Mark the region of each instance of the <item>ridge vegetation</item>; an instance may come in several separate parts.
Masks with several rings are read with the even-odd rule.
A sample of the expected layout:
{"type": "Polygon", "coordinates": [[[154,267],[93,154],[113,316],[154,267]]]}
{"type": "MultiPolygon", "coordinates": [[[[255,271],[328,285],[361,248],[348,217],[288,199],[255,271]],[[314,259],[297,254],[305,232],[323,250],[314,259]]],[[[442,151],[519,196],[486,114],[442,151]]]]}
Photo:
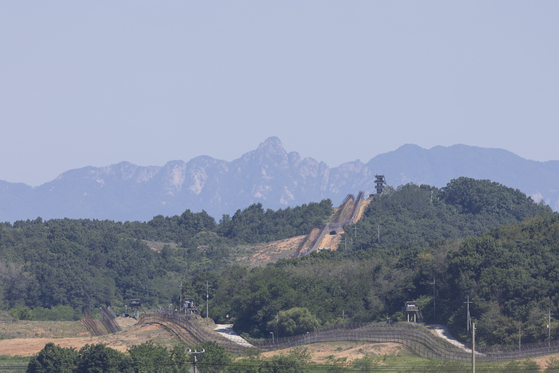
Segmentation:
{"type": "MultiPolygon", "coordinates": [[[[18,221],[13,224],[0,223],[0,306],[10,308],[18,317],[31,318],[31,313],[25,307],[36,309],[60,306],[69,306],[81,313],[82,307],[93,309],[104,304],[119,308],[130,298],[141,298],[147,307],[176,301],[178,282],[182,280],[189,284],[202,273],[212,270],[217,271],[230,263],[231,246],[247,243],[278,240],[306,233],[310,226],[323,223],[332,212],[331,200],[275,211],[263,210],[261,204],[255,204],[243,210],[239,210],[231,217],[225,215],[218,225],[206,212],[194,213],[187,209],[181,216],[166,217],[157,216],[147,223],[60,219],[44,221],[39,217],[35,220],[18,221]],[[160,253],[154,252],[141,240],[153,240],[178,243],[180,247],[175,249],[165,245],[160,253]]],[[[190,286],[184,291],[191,294],[195,292],[190,286]]]]}
{"type": "MultiPolygon", "coordinates": [[[[129,298],[140,298],[148,308],[178,302],[179,282],[184,281],[184,292],[205,309],[206,281],[210,286],[210,315],[217,323],[234,322],[237,332],[257,339],[279,331],[280,337],[306,332],[317,327],[345,321],[364,321],[403,320],[402,306],[405,301],[416,299],[427,322],[447,324],[456,335],[466,340],[466,295],[473,301],[471,312],[478,329],[478,344],[511,344],[518,341],[517,326],[521,324],[523,342],[543,341],[547,336],[546,321],[542,316],[548,309],[557,314],[559,287],[557,255],[559,250],[559,218],[545,203],[538,204],[521,192],[490,181],[458,178],[440,189],[425,185],[408,184],[374,197],[357,226],[347,227],[339,251],[324,251],[299,259],[287,259],[250,269],[232,265],[232,246],[240,244],[273,241],[307,233],[313,225],[323,224],[332,213],[331,200],[275,211],[264,211],[259,203],[229,216],[224,215],[218,224],[205,212],[196,213],[186,210],[182,215],[170,217],[157,216],[147,223],[65,219],[44,221],[40,219],[0,224],[0,303],[18,318],[32,318],[54,307],[69,306],[79,314],[81,309],[109,305],[118,312],[129,298]],[[174,242],[180,247],[164,246],[160,253],[149,249],[143,240],[174,242]],[[436,318],[433,306],[432,279],[436,279],[436,318]]],[[[559,324],[551,323],[552,336],[559,334],[559,324]]]]}

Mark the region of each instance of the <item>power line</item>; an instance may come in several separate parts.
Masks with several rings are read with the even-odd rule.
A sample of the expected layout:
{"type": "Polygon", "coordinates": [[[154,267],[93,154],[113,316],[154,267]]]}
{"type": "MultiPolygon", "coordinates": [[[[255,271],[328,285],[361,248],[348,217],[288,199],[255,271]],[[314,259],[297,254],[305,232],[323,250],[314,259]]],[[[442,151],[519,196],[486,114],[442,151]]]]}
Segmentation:
{"type": "Polygon", "coordinates": [[[433,285],[433,295],[434,313],[434,321],[436,318],[436,293],[435,284],[436,286],[435,276],[432,283],[430,283],[428,284],[433,285]]]}
{"type": "Polygon", "coordinates": [[[474,303],[469,300],[469,295],[466,302],[463,302],[467,304],[467,332],[469,333],[471,322],[470,312],[469,305],[473,303],[474,303]]]}
{"type": "Polygon", "coordinates": [[[548,332],[548,349],[550,346],[550,341],[551,323],[551,316],[553,315],[549,308],[548,314],[546,314],[548,317],[548,326],[547,324],[548,332]]]}
{"type": "Polygon", "coordinates": [[[209,315],[209,310],[208,306],[209,302],[209,287],[208,280],[206,284],[207,289],[206,306],[206,319],[208,319],[209,315]]]}

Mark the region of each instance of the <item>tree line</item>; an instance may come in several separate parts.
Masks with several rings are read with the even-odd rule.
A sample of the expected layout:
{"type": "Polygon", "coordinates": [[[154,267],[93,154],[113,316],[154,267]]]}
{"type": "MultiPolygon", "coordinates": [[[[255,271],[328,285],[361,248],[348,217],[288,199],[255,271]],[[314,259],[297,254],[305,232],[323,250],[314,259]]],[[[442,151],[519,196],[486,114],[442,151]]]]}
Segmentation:
{"type": "MultiPolygon", "coordinates": [[[[416,301],[422,309],[426,322],[447,324],[456,335],[466,341],[466,297],[470,296],[472,317],[478,328],[478,341],[481,345],[517,343],[519,322],[524,343],[544,341],[547,336],[545,313],[550,307],[552,313],[559,311],[557,263],[559,218],[547,205],[536,203],[524,194],[496,183],[462,178],[450,182],[446,188],[438,189],[410,184],[399,188],[387,195],[374,197],[356,231],[346,228],[347,251],[343,245],[335,252],[325,250],[300,259],[282,260],[261,268],[248,269],[237,267],[226,268],[215,279],[217,286],[212,294],[213,316],[220,321],[226,313],[234,320],[237,331],[254,338],[262,338],[279,328],[283,336],[300,333],[316,325],[322,326],[349,320],[357,322],[368,321],[404,320],[403,306],[406,301],[416,301]],[[433,310],[433,281],[435,285],[437,309],[433,310]],[[284,319],[277,321],[278,311],[284,311],[284,319]],[[383,221],[379,235],[375,222],[383,221]],[[297,330],[293,325],[305,326],[297,330]]],[[[552,322],[551,329],[554,338],[559,332],[559,324],[552,322]]]]}
{"type": "MultiPolygon", "coordinates": [[[[206,212],[194,213],[188,210],[179,216],[167,217],[157,216],[147,222],[121,222],[80,219],[65,219],[17,221],[13,224],[0,223],[0,307],[11,310],[19,318],[52,319],[53,315],[40,309],[49,310],[61,306],[71,307],[75,312],[64,312],[72,318],[84,308],[94,309],[102,305],[111,305],[119,310],[132,298],[141,298],[146,306],[166,304],[178,298],[177,290],[181,280],[188,284],[196,274],[213,270],[218,271],[229,264],[231,248],[236,245],[275,240],[306,233],[312,225],[324,222],[332,211],[331,200],[275,211],[264,211],[260,203],[236,212],[232,217],[225,215],[218,225],[206,212]],[[161,253],[151,250],[144,240],[152,240],[173,243],[179,247],[164,246],[161,253]]],[[[187,284],[186,291],[193,291],[187,284]]]]}
{"type": "MultiPolygon", "coordinates": [[[[339,251],[323,251],[303,258],[282,260],[263,267],[249,269],[231,265],[231,246],[240,243],[252,243],[304,234],[311,226],[325,221],[333,210],[329,200],[278,211],[265,211],[257,204],[238,211],[231,217],[224,216],[218,224],[206,214],[187,211],[179,217],[156,217],[147,223],[60,219],[44,222],[40,219],[0,225],[0,299],[4,308],[38,310],[64,306],[77,310],[107,305],[118,310],[131,298],[141,298],[148,307],[178,302],[180,281],[184,283],[183,294],[194,298],[205,316],[206,283],[209,283],[210,315],[217,322],[226,322],[226,314],[233,321],[237,332],[255,338],[264,338],[272,332],[285,336],[303,333],[321,326],[347,321],[367,321],[404,320],[403,303],[414,299],[421,307],[426,321],[447,324],[456,335],[467,341],[465,301],[468,295],[472,301],[471,314],[478,328],[479,344],[512,343],[518,340],[517,327],[520,322],[523,343],[546,340],[544,312],[558,313],[559,276],[557,270],[558,216],[545,204],[537,203],[519,191],[485,180],[459,178],[440,189],[425,185],[408,184],[373,199],[355,229],[347,229],[339,251]],[[159,240],[178,243],[180,248],[165,247],[160,253],[150,249],[142,240],[159,240]],[[433,278],[436,282],[436,311],[433,307],[433,278]]],[[[551,332],[557,336],[559,324],[551,322],[551,332]]]]}
{"type": "MultiPolygon", "coordinates": [[[[407,360],[399,355],[394,356],[366,354],[361,358],[350,360],[346,357],[337,358],[332,355],[325,358],[319,363],[312,361],[310,352],[305,348],[296,347],[287,353],[264,358],[255,350],[240,358],[235,359],[220,346],[212,342],[204,342],[194,347],[194,351],[205,351],[197,355],[197,371],[204,373],[320,373],[388,370],[402,372],[462,372],[466,373],[471,371],[471,363],[458,361],[433,359],[417,360],[407,360]]],[[[176,346],[170,349],[147,342],[130,348],[125,354],[102,344],[87,345],[80,349],[65,348],[49,343],[36,355],[30,359],[26,372],[31,373],[63,372],[68,373],[112,372],[137,373],[183,373],[190,372],[193,365],[193,357],[183,346],[176,346]]],[[[478,364],[475,369],[480,372],[502,373],[507,372],[542,371],[535,361],[529,359],[522,361],[515,361],[502,363],[478,364]]],[[[559,366],[559,360],[552,358],[547,363],[546,372],[556,372],[559,366]]]]}

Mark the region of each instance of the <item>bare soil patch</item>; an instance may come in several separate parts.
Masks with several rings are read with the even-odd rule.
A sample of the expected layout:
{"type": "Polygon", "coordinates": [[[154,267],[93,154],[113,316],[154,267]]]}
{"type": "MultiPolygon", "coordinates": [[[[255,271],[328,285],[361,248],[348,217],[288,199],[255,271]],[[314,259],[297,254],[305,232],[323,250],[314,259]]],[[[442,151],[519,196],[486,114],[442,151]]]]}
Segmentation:
{"type": "Polygon", "coordinates": [[[364,211],[365,211],[367,206],[371,203],[373,197],[370,198],[361,202],[359,209],[356,215],[356,222],[360,220],[363,215],[364,211]]]}
{"type": "Polygon", "coordinates": [[[88,336],[90,334],[84,325],[79,321],[39,321],[13,320],[15,321],[0,322],[0,339],[29,338],[56,338],[69,337],[88,336]]]}
{"type": "Polygon", "coordinates": [[[103,343],[112,348],[124,352],[131,347],[152,340],[154,344],[166,346],[170,348],[180,342],[172,333],[159,325],[155,324],[153,325],[129,326],[129,330],[97,337],[88,336],[74,337],[54,337],[32,338],[20,338],[0,340],[0,355],[15,356],[31,356],[37,354],[47,343],[51,342],[62,347],[69,347],[79,349],[87,344],[92,344],[103,343]]]}
{"type": "MultiPolygon", "coordinates": [[[[380,343],[358,342],[331,342],[327,343],[321,343],[306,345],[300,347],[307,348],[313,362],[320,363],[324,363],[331,359],[347,358],[348,363],[356,359],[361,359],[368,355],[371,356],[398,355],[403,349],[402,345],[395,343],[380,343]]],[[[265,352],[260,355],[265,358],[281,354],[287,354],[295,348],[289,348],[287,349],[265,352]]]]}
{"type": "MultiPolygon", "coordinates": [[[[322,241],[319,246],[319,248],[324,248],[332,250],[338,250],[338,248],[342,240],[342,234],[346,232],[342,231],[338,234],[334,235],[326,234],[322,240],[322,241]]],[[[343,248],[343,242],[342,244],[342,250],[343,248]]]]}
{"type": "Polygon", "coordinates": [[[546,369],[547,367],[547,363],[552,359],[559,359],[559,354],[554,354],[552,355],[544,356],[531,359],[531,360],[536,362],[542,370],[546,369]]]}
{"type": "MultiPolygon", "coordinates": [[[[320,248],[324,248],[332,250],[336,250],[344,248],[341,235],[346,232],[342,231],[335,235],[326,234],[323,239],[319,246],[320,248]]],[[[360,220],[366,208],[370,203],[372,199],[368,199],[361,202],[359,209],[356,215],[356,222],[360,220]]],[[[349,216],[344,216],[344,219],[349,219],[350,215],[351,209],[353,202],[350,202],[351,206],[349,206],[346,210],[350,211],[346,214],[349,216]]]]}
{"type": "Polygon", "coordinates": [[[307,236],[297,236],[292,238],[261,244],[247,246],[241,249],[238,255],[237,262],[242,265],[252,267],[266,264],[270,262],[274,262],[280,259],[290,258],[295,254],[298,247],[307,236]]]}

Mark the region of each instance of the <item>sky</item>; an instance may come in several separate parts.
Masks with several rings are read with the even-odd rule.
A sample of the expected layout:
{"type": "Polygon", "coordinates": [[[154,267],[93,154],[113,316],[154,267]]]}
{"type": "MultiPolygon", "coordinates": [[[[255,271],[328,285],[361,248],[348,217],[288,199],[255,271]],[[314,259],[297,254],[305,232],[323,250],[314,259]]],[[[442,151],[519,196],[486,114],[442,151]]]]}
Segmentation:
{"type": "Polygon", "coordinates": [[[559,160],[559,1],[550,1],[234,1],[120,1],[106,2],[56,0],[40,2],[5,1],[0,3],[0,180],[37,185],[48,182],[67,170],[89,166],[101,167],[125,161],[144,166],[163,165],[170,160],[189,160],[201,154],[230,161],[255,148],[269,136],[278,136],[286,149],[327,163],[331,168],[356,159],[364,161],[409,143],[426,148],[459,144],[506,149],[528,159],[540,161],[559,160]]]}

